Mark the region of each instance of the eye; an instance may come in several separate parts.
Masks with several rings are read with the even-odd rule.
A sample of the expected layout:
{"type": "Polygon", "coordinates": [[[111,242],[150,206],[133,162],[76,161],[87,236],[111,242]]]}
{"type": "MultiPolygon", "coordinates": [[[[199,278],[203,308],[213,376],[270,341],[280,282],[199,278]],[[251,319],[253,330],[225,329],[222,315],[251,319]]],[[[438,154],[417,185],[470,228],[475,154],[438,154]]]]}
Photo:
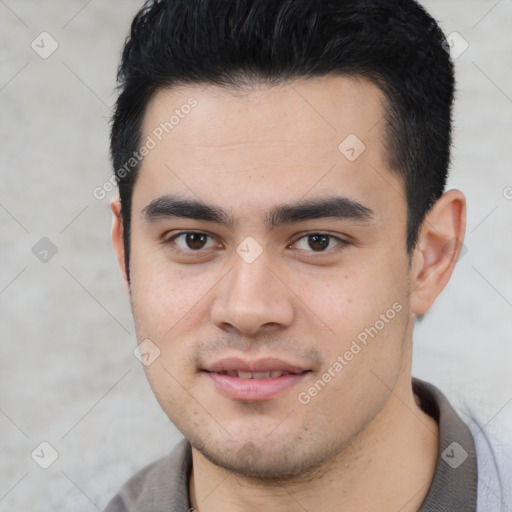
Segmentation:
{"type": "Polygon", "coordinates": [[[164,240],[164,244],[169,246],[174,250],[178,250],[178,252],[196,252],[205,249],[216,247],[219,245],[210,235],[200,232],[187,231],[178,233],[169,237],[164,240]]]}
{"type": "Polygon", "coordinates": [[[346,245],[347,242],[339,238],[332,235],[321,233],[313,233],[302,237],[291,245],[301,250],[312,252],[325,252],[341,245],[341,246],[346,245]]]}

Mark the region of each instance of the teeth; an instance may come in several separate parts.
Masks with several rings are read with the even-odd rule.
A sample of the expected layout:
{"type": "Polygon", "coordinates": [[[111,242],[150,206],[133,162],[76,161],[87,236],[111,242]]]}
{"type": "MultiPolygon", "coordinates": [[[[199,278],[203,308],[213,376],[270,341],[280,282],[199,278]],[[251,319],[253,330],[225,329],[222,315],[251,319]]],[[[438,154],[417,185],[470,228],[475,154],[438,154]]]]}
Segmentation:
{"type": "Polygon", "coordinates": [[[269,372],[253,372],[253,378],[256,379],[269,378],[271,374],[271,372],[267,371],[269,372]]]}
{"type": "Polygon", "coordinates": [[[289,372],[277,371],[253,372],[239,371],[234,372],[239,378],[252,379],[277,378],[289,372]]]}

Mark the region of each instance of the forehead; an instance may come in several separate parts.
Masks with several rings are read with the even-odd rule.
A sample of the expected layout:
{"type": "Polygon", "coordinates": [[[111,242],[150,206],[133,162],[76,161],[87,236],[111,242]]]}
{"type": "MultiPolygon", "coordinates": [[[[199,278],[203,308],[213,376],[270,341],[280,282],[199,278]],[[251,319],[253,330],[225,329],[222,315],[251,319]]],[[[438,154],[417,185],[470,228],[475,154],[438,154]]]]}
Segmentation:
{"type": "Polygon", "coordinates": [[[250,86],[233,88],[199,84],[159,90],[147,106],[142,133],[146,135],[156,132],[157,139],[160,135],[172,146],[173,139],[183,150],[201,148],[205,150],[251,142],[256,144],[281,145],[287,143],[291,145],[320,146],[337,149],[338,144],[347,134],[354,134],[372,144],[377,141],[380,133],[379,121],[383,119],[385,100],[381,90],[367,79],[329,75],[324,77],[291,81],[275,85],[256,83],[250,86]]]}
{"type": "Polygon", "coordinates": [[[257,202],[263,207],[274,205],[278,197],[284,202],[296,200],[307,195],[333,193],[333,186],[357,199],[381,195],[384,180],[378,176],[387,173],[386,181],[397,179],[388,169],[384,140],[385,99],[379,88],[366,79],[335,76],[327,76],[313,79],[291,81],[277,85],[258,84],[242,90],[225,87],[193,85],[160,90],[148,104],[144,120],[141,140],[143,144],[151,141],[152,148],[142,162],[134,195],[145,195],[147,200],[167,192],[213,200],[220,197],[233,203],[257,202]]]}

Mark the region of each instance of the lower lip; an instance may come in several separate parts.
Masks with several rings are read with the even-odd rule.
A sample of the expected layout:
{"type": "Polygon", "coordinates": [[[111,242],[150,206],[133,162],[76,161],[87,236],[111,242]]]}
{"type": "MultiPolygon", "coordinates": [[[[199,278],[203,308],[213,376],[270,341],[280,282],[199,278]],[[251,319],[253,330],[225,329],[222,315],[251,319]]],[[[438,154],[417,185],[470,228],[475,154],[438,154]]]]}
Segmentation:
{"type": "Polygon", "coordinates": [[[230,376],[222,374],[210,372],[206,372],[209,377],[214,383],[217,389],[223,394],[231,399],[248,401],[269,400],[294,387],[305,378],[308,372],[305,372],[300,374],[284,375],[280,377],[257,379],[250,379],[230,376]]]}

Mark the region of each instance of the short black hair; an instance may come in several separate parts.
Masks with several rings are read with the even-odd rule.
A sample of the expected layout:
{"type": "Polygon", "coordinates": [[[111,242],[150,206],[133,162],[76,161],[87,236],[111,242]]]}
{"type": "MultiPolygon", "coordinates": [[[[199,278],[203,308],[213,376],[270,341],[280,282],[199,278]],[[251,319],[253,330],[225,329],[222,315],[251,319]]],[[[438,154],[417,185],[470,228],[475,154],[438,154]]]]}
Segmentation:
{"type": "Polygon", "coordinates": [[[408,208],[406,242],[407,250],[411,255],[426,214],[444,191],[450,162],[454,73],[444,34],[434,19],[415,0],[148,0],[133,20],[130,34],[125,44],[118,73],[119,95],[113,114],[111,136],[111,156],[119,188],[123,224],[127,274],[129,270],[131,199],[139,165],[135,159],[131,168],[126,166],[141,143],[141,129],[147,105],[157,91],[177,85],[198,84],[235,87],[260,83],[279,84],[289,80],[324,76],[329,74],[367,78],[379,87],[386,97],[386,148],[389,168],[400,177],[405,191],[408,208]]]}

